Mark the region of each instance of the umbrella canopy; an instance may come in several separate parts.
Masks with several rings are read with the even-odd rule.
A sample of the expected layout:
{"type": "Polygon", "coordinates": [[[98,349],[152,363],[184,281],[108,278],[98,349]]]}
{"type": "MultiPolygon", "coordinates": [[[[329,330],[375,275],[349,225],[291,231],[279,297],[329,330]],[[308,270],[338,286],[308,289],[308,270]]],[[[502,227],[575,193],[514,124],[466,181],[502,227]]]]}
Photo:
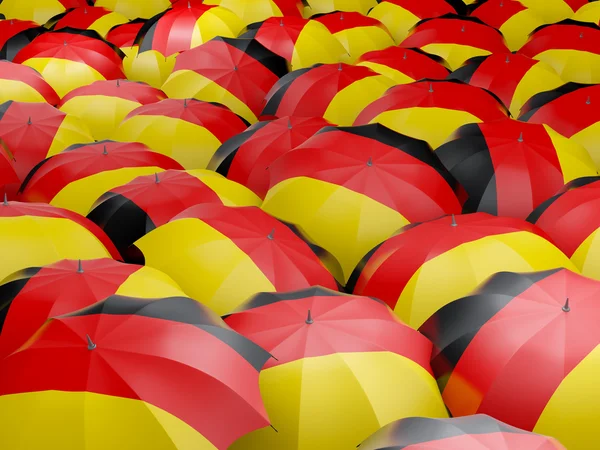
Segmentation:
{"type": "Polygon", "coordinates": [[[309,68],[296,70],[282,77],[272,88],[266,96],[266,103],[262,112],[262,116],[271,117],[295,116],[304,117],[322,117],[335,125],[350,126],[361,110],[395,84],[393,80],[366,67],[341,64],[317,64],[309,68]]]}
{"type": "Polygon", "coordinates": [[[97,7],[102,7],[119,13],[131,20],[139,18],[148,19],[162,12],[172,6],[170,5],[178,0],[155,0],[149,1],[127,0],[95,0],[94,4],[97,7]]]}
{"type": "Polygon", "coordinates": [[[426,78],[429,79],[443,79],[447,77],[450,72],[445,61],[441,58],[433,55],[428,54],[419,49],[402,48],[397,46],[392,46],[385,49],[368,52],[362,55],[357,61],[357,65],[369,67],[376,72],[386,76],[393,80],[398,84],[405,84],[426,78]]]}
{"type": "Polygon", "coordinates": [[[600,83],[600,26],[587,22],[580,22],[572,20],[564,20],[555,24],[542,26],[536,29],[527,42],[519,51],[521,53],[532,58],[543,61],[552,66],[565,82],[592,83],[600,83]]]}
{"type": "Polygon", "coordinates": [[[303,143],[321,129],[330,125],[327,121],[321,118],[283,117],[272,121],[265,121],[256,123],[243,132],[229,139],[216,151],[207,167],[249,188],[260,197],[264,198],[270,186],[270,173],[268,169],[276,159],[303,143]]]}
{"type": "Polygon", "coordinates": [[[574,263],[583,275],[600,280],[600,267],[599,262],[600,248],[598,239],[600,224],[600,177],[585,177],[573,181],[567,184],[554,196],[542,204],[526,219],[535,224],[548,234],[556,244],[574,263]]]}
{"type": "Polygon", "coordinates": [[[173,297],[155,300],[112,295],[104,301],[73,313],[49,320],[25,346],[1,361],[0,417],[8,426],[2,442],[25,450],[46,447],[68,450],[117,448],[125,442],[149,450],[177,450],[186,446],[200,450],[226,449],[237,437],[269,424],[259,390],[259,370],[271,355],[232,330],[211,311],[189,298],[173,297]],[[73,434],[73,424],[82,424],[81,432],[73,434]],[[45,433],[30,433],[32,425],[45,433]]]}
{"type": "Polygon", "coordinates": [[[264,103],[265,96],[277,81],[288,72],[286,60],[272,52],[253,39],[234,39],[217,37],[197,47],[182,53],[178,56],[173,72],[161,88],[169,97],[182,99],[190,98],[223,104],[250,123],[256,122],[264,103]]]}
{"type": "Polygon", "coordinates": [[[66,12],[52,18],[46,26],[51,24],[53,30],[59,30],[65,28],[79,29],[95,31],[104,38],[112,28],[119,25],[126,24],[129,20],[121,14],[102,7],[93,7],[86,5],[78,8],[71,9],[66,12]]]}
{"type": "Polygon", "coordinates": [[[145,298],[156,298],[178,296],[185,296],[181,289],[170,277],[153,268],[122,263],[108,258],[82,261],[64,260],[42,267],[31,267],[20,270],[4,279],[0,285],[0,357],[8,356],[22,346],[49,318],[73,312],[93,304],[115,294],[145,298]]]}
{"type": "Polygon", "coordinates": [[[168,170],[157,174],[138,177],[126,184],[116,187],[105,193],[94,203],[87,217],[101,227],[117,247],[124,253],[130,245],[154,229],[165,224],[175,216],[192,206],[204,203],[217,203],[229,206],[260,206],[261,200],[246,188],[214,172],[206,170],[178,171],[168,170]]]}
{"type": "Polygon", "coordinates": [[[320,286],[303,290],[278,294],[262,293],[256,295],[225,319],[230,326],[270,352],[274,358],[268,361],[260,375],[260,388],[272,426],[247,435],[232,445],[231,450],[258,448],[267,450],[284,449],[308,450],[312,449],[355,448],[362,440],[388,422],[408,416],[448,417],[429,368],[430,343],[422,336],[399,321],[384,303],[375,299],[337,293],[320,286]]]}
{"type": "Polygon", "coordinates": [[[12,61],[18,52],[40,34],[45,31],[44,27],[39,26],[36,22],[10,19],[12,20],[0,20],[0,58],[12,61]]]}
{"type": "Polygon", "coordinates": [[[393,39],[386,27],[381,22],[374,18],[363,15],[357,12],[343,12],[337,11],[326,14],[313,16],[313,19],[325,25],[327,28],[345,48],[347,54],[343,55],[342,61],[351,64],[355,63],[358,58],[369,51],[381,50],[395,45],[393,39]]]}
{"type": "Polygon", "coordinates": [[[0,13],[7,19],[14,19],[32,21],[40,25],[44,24],[51,18],[56,15],[64,12],[72,8],[87,6],[87,0],[29,0],[25,2],[21,0],[3,0],[0,4],[0,13]]]}
{"type": "Polygon", "coordinates": [[[422,80],[412,83],[399,85],[389,90],[380,98],[367,105],[354,121],[354,125],[363,125],[371,123],[379,123],[398,132],[427,142],[434,149],[440,146],[456,129],[465,124],[492,121],[507,118],[508,112],[500,100],[489,91],[454,80],[422,80]]]}
{"type": "Polygon", "coordinates": [[[202,0],[183,0],[175,2],[173,7],[149,20],[140,30],[135,40],[139,47],[140,52],[154,50],[166,56],[170,56],[175,54],[198,46],[218,36],[230,38],[235,38],[243,31],[245,26],[241,19],[233,12],[225,8],[203,4],[202,0]]]}
{"type": "Polygon", "coordinates": [[[484,213],[476,213],[451,217],[447,217],[407,227],[368,253],[357,267],[348,286],[355,294],[372,296],[381,299],[394,309],[397,315],[408,324],[417,328],[439,309],[457,298],[468,294],[491,275],[503,271],[528,271],[545,270],[561,267],[577,270],[562,252],[549,242],[547,235],[531,224],[518,219],[497,217],[484,213]]]}
{"type": "Polygon", "coordinates": [[[262,208],[275,217],[298,226],[306,238],[329,251],[341,265],[329,266],[330,270],[341,284],[345,284],[356,265],[369,250],[386,239],[401,227],[409,223],[433,219],[443,215],[460,212],[460,204],[447,179],[447,174],[426,143],[399,134],[380,125],[374,124],[360,127],[325,128],[292,151],[280,157],[270,166],[271,186],[264,200],[262,208]]]}
{"type": "Polygon", "coordinates": [[[549,24],[570,18],[574,15],[574,13],[587,4],[589,0],[546,0],[542,1],[536,0],[518,0],[524,5],[530,9],[547,23],[549,24]]]}
{"type": "Polygon", "coordinates": [[[600,25],[600,4],[594,2],[590,2],[580,7],[576,12],[571,18],[578,21],[595,23],[596,25],[600,25]]]}
{"type": "Polygon", "coordinates": [[[13,63],[9,61],[0,60],[0,103],[4,103],[8,101],[13,101],[37,103],[44,102],[55,105],[59,102],[59,98],[54,90],[43,78],[38,72],[31,68],[23,65],[13,63]]]}
{"type": "Polygon", "coordinates": [[[454,449],[471,450],[566,450],[558,441],[553,438],[532,433],[516,428],[483,414],[477,414],[472,416],[441,419],[414,417],[398,420],[385,426],[371,436],[360,445],[360,450],[450,450],[454,449]]]}
{"type": "Polygon", "coordinates": [[[310,246],[299,237],[296,231],[255,207],[230,207],[213,203],[194,206],[183,211],[168,223],[153,230],[137,241],[128,254],[131,261],[145,264],[163,271],[179,283],[188,295],[208,306],[219,314],[229,313],[256,292],[285,291],[319,285],[336,289],[337,285],[320,261],[319,256],[325,259],[327,255],[322,249],[310,246]],[[216,253],[220,255],[218,261],[209,256],[216,253]]]}
{"type": "Polygon", "coordinates": [[[107,236],[99,227],[89,220],[73,212],[41,203],[32,203],[10,202],[5,198],[4,202],[0,204],[0,247],[4,253],[11,256],[0,260],[0,280],[17,271],[29,267],[47,265],[63,259],[80,259],[84,260],[109,257],[120,260],[120,254],[107,236]]]}
{"type": "Polygon", "coordinates": [[[446,168],[464,189],[468,197],[463,208],[463,212],[486,212],[491,214],[525,219],[539,205],[550,198],[566,183],[576,178],[597,175],[598,170],[592,159],[584,147],[562,136],[546,125],[538,124],[530,124],[509,119],[481,124],[470,124],[460,127],[450,139],[436,150],[436,154],[446,168]]]}
{"type": "Polygon", "coordinates": [[[0,186],[5,189],[8,184],[8,186],[20,183],[20,181],[15,168],[15,161],[14,156],[7,147],[5,142],[0,138],[0,186]]]}
{"type": "Polygon", "coordinates": [[[555,437],[570,450],[593,448],[597,439],[591,425],[600,419],[600,410],[594,406],[600,401],[599,390],[585,389],[599,376],[600,330],[597,326],[600,315],[597,299],[600,292],[600,282],[563,269],[522,274],[507,272],[497,274],[469,296],[457,300],[444,307],[419,329],[433,341],[432,366],[441,386],[445,402],[454,417],[483,412],[514,426],[555,437]],[[486,361],[486,370],[475,370],[474,361],[486,361]]]}
{"type": "Polygon", "coordinates": [[[124,51],[135,46],[135,39],[146,22],[144,19],[136,19],[124,24],[113,26],[106,35],[105,39],[117,47],[124,51]]]}
{"type": "Polygon", "coordinates": [[[326,64],[340,62],[347,51],[322,23],[314,20],[309,20],[298,17],[273,17],[248,26],[248,31],[239,37],[244,38],[254,38],[266,48],[285,59],[292,70],[307,68],[317,63],[326,64]]]}
{"type": "Polygon", "coordinates": [[[133,141],[143,143],[156,152],[167,155],[174,159],[187,169],[205,169],[211,158],[222,143],[244,131],[250,125],[246,121],[225,107],[218,104],[214,104],[193,99],[189,100],[167,99],[162,101],[142,106],[130,112],[117,128],[112,138],[118,141],[133,141]]]}
{"type": "Polygon", "coordinates": [[[265,20],[271,17],[301,17],[301,8],[302,2],[299,0],[219,0],[218,4],[222,7],[226,8],[232,11],[247,25],[265,20]]]}
{"type": "Polygon", "coordinates": [[[97,198],[112,188],[124,184],[141,175],[153,174],[169,169],[183,169],[176,161],[159,153],[153,152],[141,143],[123,143],[111,141],[100,141],[95,143],[74,145],[63,152],[45,159],[32,170],[24,181],[19,191],[19,198],[25,201],[42,202],[61,207],[86,215],[97,198]]]}
{"type": "Polygon", "coordinates": [[[499,31],[476,18],[460,16],[453,14],[446,15],[421,21],[413,28],[411,32],[401,43],[401,47],[417,47],[428,53],[438,55],[448,62],[452,70],[456,69],[469,59],[476,56],[488,55],[494,53],[503,53],[509,51],[502,35],[499,31]]]}
{"type": "Polygon", "coordinates": [[[307,0],[302,2],[303,8],[303,16],[307,18],[317,14],[329,13],[334,11],[357,12],[366,15],[373,7],[377,5],[377,0],[307,0]]]}
{"type": "Polygon", "coordinates": [[[124,55],[120,50],[107,42],[97,33],[91,30],[80,30],[69,28],[64,28],[57,31],[47,32],[40,35],[22,49],[14,58],[13,62],[26,65],[37,70],[55,90],[59,96],[63,96],[75,88],[86,85],[98,80],[124,78],[122,59],[124,55]]]}
{"type": "Polygon", "coordinates": [[[522,108],[519,120],[531,123],[545,124],[562,135],[584,146],[600,169],[600,144],[598,139],[600,135],[600,111],[593,107],[600,96],[600,86],[572,83],[568,83],[555,89],[540,93],[532,97],[522,108]]]}
{"type": "Polygon", "coordinates": [[[516,118],[521,114],[521,110],[524,104],[535,95],[541,92],[554,89],[564,84],[562,80],[552,67],[542,61],[535,60],[521,54],[502,53],[476,57],[469,60],[461,67],[447,77],[451,80],[457,80],[486,89],[494,94],[508,107],[512,117],[516,118]]]}
{"type": "Polygon", "coordinates": [[[368,16],[376,19],[383,23],[390,32],[396,43],[399,44],[407,37],[411,29],[421,20],[431,18],[442,16],[448,14],[457,14],[466,12],[465,4],[460,0],[430,0],[426,1],[414,0],[379,0],[376,6],[368,12],[368,16]]]}
{"type": "Polygon", "coordinates": [[[129,113],[141,106],[157,102],[166,98],[165,94],[159,90],[143,83],[123,80],[100,80],[91,84],[74,89],[61,99],[58,109],[79,118],[88,126],[95,140],[100,140],[112,138],[116,129],[129,113]]]}

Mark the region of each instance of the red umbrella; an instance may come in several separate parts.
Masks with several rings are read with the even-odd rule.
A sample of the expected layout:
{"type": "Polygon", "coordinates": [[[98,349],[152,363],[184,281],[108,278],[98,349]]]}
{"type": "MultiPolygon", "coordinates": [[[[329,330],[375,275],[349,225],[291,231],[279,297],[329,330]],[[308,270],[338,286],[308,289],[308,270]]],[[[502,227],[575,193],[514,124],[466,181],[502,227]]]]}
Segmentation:
{"type": "Polygon", "coordinates": [[[14,157],[6,145],[4,141],[0,138],[0,187],[4,187],[7,185],[15,184],[20,182],[20,179],[16,172],[14,161],[14,157]]]}
{"type": "Polygon", "coordinates": [[[45,26],[47,27],[51,26],[51,30],[58,30],[66,28],[80,29],[84,30],[88,29],[96,31],[103,37],[107,34],[109,30],[115,26],[121,25],[127,23],[128,19],[123,15],[102,7],[83,6],[68,10],[64,13],[58,15],[48,21],[45,26]]]}
{"type": "Polygon", "coordinates": [[[107,41],[120,48],[129,47],[133,47],[135,39],[139,32],[146,22],[144,19],[137,19],[130,22],[120,25],[115,26],[107,33],[106,38],[107,41]]]}
{"type": "Polygon", "coordinates": [[[0,20],[0,58],[12,61],[18,52],[40,34],[46,30],[35,22],[15,19],[9,20],[0,20]]]}

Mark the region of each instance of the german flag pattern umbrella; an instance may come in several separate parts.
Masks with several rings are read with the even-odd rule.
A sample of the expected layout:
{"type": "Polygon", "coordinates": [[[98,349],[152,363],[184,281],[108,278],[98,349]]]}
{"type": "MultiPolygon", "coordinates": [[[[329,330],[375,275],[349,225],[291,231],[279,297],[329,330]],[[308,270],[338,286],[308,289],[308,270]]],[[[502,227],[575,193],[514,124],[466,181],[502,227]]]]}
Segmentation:
{"type": "Polygon", "coordinates": [[[232,330],[215,314],[195,301],[184,297],[171,297],[157,300],[112,296],[102,302],[47,322],[27,345],[5,358],[0,364],[0,419],[8,425],[2,441],[12,448],[59,448],[67,450],[119,448],[123,445],[151,450],[178,450],[185,447],[201,450],[225,449],[238,437],[269,424],[259,390],[258,373],[270,354],[232,330]],[[73,423],[81,423],[85,432],[73,433],[73,423]],[[39,431],[32,434],[31,427],[39,431]]]}
{"type": "Polygon", "coordinates": [[[177,58],[174,70],[161,88],[171,98],[190,98],[223,104],[250,123],[256,122],[263,106],[265,96],[277,81],[288,72],[286,60],[272,52],[253,39],[231,39],[218,37],[193,49],[181,53],[177,58]]]}
{"type": "Polygon", "coordinates": [[[387,425],[360,444],[360,450],[448,450],[452,449],[475,450],[509,450],[513,449],[528,450],[567,450],[556,439],[549,437],[527,432],[504,423],[484,414],[478,414],[470,416],[445,419],[414,417],[398,420],[387,425]]]}
{"type": "Polygon", "coordinates": [[[95,0],[94,4],[97,7],[102,7],[119,13],[131,20],[138,19],[136,18],[148,19],[162,12],[171,6],[176,0],[154,0],[146,2],[144,1],[140,2],[135,0],[95,0]]]}
{"type": "Polygon", "coordinates": [[[170,277],[153,268],[123,263],[107,258],[93,260],[64,260],[42,267],[30,267],[16,272],[3,280],[0,286],[0,340],[0,356],[5,357],[17,350],[50,318],[70,313],[89,306],[114,294],[147,298],[154,298],[178,296],[185,296],[179,287],[170,277]]]}
{"type": "Polygon", "coordinates": [[[101,7],[91,7],[88,5],[82,7],[71,9],[64,13],[49,20],[52,25],[52,30],[59,30],[64,28],[83,29],[93,30],[103,37],[114,27],[128,22],[127,18],[121,14],[101,7]]]}
{"type": "Polygon", "coordinates": [[[99,34],[91,30],[80,30],[65,28],[58,31],[44,33],[40,35],[22,49],[12,61],[36,69],[56,91],[59,96],[63,96],[73,89],[86,85],[98,80],[103,80],[124,78],[122,59],[124,55],[121,51],[101,38],[99,34]]]}
{"type": "Polygon", "coordinates": [[[181,165],[169,157],[151,151],[141,143],[122,143],[111,141],[100,141],[93,144],[73,145],[63,152],[45,159],[30,172],[19,190],[19,199],[32,202],[43,202],[68,209],[83,215],[87,214],[96,199],[112,188],[127,183],[138,176],[158,173],[168,169],[182,169],[181,165]]]}
{"type": "Polygon", "coordinates": [[[170,222],[155,229],[137,241],[128,254],[131,261],[145,264],[163,271],[171,276],[189,296],[208,306],[219,314],[230,313],[250,296],[258,292],[287,291],[317,285],[337,289],[336,283],[318,258],[328,258],[326,252],[315,246],[310,246],[299,237],[296,231],[255,207],[230,207],[214,203],[194,206],[174,217],[170,222]],[[216,252],[221,255],[219,264],[206,256],[216,252]],[[199,276],[203,283],[198,283],[199,276]]]}
{"type": "Polygon", "coordinates": [[[592,83],[600,83],[600,29],[598,25],[587,22],[580,22],[568,19],[554,24],[542,26],[535,30],[528,41],[518,52],[538,60],[544,61],[553,67],[565,82],[592,83]]]}
{"type": "Polygon", "coordinates": [[[447,79],[462,81],[478,87],[484,88],[493,93],[508,107],[512,117],[518,118],[523,107],[535,94],[554,89],[565,84],[551,66],[542,61],[532,59],[521,54],[501,53],[487,56],[476,57],[467,61],[465,65],[453,72],[447,79]]]}
{"type": "Polygon", "coordinates": [[[87,0],[32,0],[25,2],[18,0],[3,0],[0,4],[0,13],[7,19],[14,19],[32,21],[42,25],[46,23],[51,18],[72,8],[87,6],[87,0]]]}
{"type": "Polygon", "coordinates": [[[123,80],[100,80],[90,84],[74,89],[62,98],[58,107],[62,111],[79,118],[88,126],[95,140],[100,140],[112,138],[116,129],[129,113],[141,106],[154,103],[167,98],[162,91],[142,83],[123,80]]]}
{"type": "Polygon", "coordinates": [[[301,10],[302,0],[217,0],[219,5],[234,12],[237,16],[241,18],[245,25],[247,25],[265,20],[271,17],[301,17],[301,10]]]}
{"type": "Polygon", "coordinates": [[[597,440],[593,426],[600,418],[600,410],[595,407],[600,399],[598,389],[581,389],[586,386],[592,386],[599,373],[600,331],[596,325],[600,317],[597,297],[600,292],[600,283],[564,269],[522,274],[508,272],[497,274],[471,295],[455,301],[442,309],[419,329],[433,341],[432,366],[440,384],[446,404],[454,417],[478,413],[488,414],[513,426],[555,437],[568,448],[593,448],[597,440]],[[474,361],[481,362],[483,357],[489,362],[485,371],[475,369],[474,361]]]}
{"type": "Polygon", "coordinates": [[[135,39],[147,20],[139,19],[135,19],[124,24],[113,26],[107,33],[105,38],[106,40],[127,53],[127,49],[135,46],[135,39]]]}
{"type": "Polygon", "coordinates": [[[167,155],[174,159],[187,169],[205,169],[214,154],[222,143],[244,131],[248,127],[249,123],[222,105],[214,104],[193,99],[189,100],[167,99],[162,101],[142,106],[130,112],[120,124],[111,137],[118,141],[142,142],[153,150],[162,154],[167,155]]]}
{"type": "Polygon", "coordinates": [[[426,143],[396,133],[380,125],[375,124],[359,127],[328,127],[281,157],[270,168],[271,186],[261,208],[281,220],[296,225],[310,241],[324,248],[335,257],[339,265],[329,267],[340,284],[345,284],[356,265],[368,251],[408,223],[433,219],[443,215],[460,212],[460,204],[447,179],[447,174],[426,143]]]}
{"type": "Polygon", "coordinates": [[[352,288],[355,294],[376,297],[386,302],[402,320],[417,329],[440,308],[458,298],[467,295],[490,276],[501,271],[525,272],[563,267],[576,270],[574,266],[565,255],[550,242],[548,236],[535,226],[518,219],[496,217],[485,213],[477,213],[448,217],[405,227],[394,236],[372,250],[365,256],[352,275],[348,288],[352,288]],[[444,291],[439,290],[439,286],[444,286],[444,291]]]}
{"type": "Polygon", "coordinates": [[[12,61],[18,52],[40,34],[46,30],[33,21],[13,20],[0,20],[0,58],[12,61]]]}
{"type": "Polygon", "coordinates": [[[247,435],[232,445],[231,450],[258,448],[267,450],[284,449],[308,450],[312,449],[353,448],[373,432],[391,421],[409,416],[448,417],[429,368],[430,343],[422,336],[399,321],[384,303],[375,299],[337,293],[321,287],[313,287],[308,289],[280,294],[260,293],[250,299],[225,320],[235,330],[243,334],[273,355],[260,374],[260,388],[272,426],[247,435]],[[339,407],[339,399],[343,399],[343,408],[339,407]]]}
{"type": "Polygon", "coordinates": [[[598,169],[585,148],[557,133],[545,124],[530,124],[509,119],[505,120],[481,124],[469,124],[458,129],[451,139],[436,150],[436,154],[442,163],[464,189],[468,197],[463,208],[464,212],[485,212],[497,215],[525,219],[539,205],[550,198],[565,184],[576,178],[598,175],[598,169]]]}
{"type": "Polygon", "coordinates": [[[476,18],[459,16],[454,14],[447,14],[440,17],[422,20],[414,27],[409,35],[401,43],[401,47],[417,47],[428,53],[434,54],[443,58],[450,66],[453,71],[461,66],[464,62],[473,57],[488,55],[494,53],[503,53],[509,51],[502,35],[499,31],[476,18]]]}
{"type": "Polygon", "coordinates": [[[507,117],[508,112],[500,100],[489,91],[454,80],[421,80],[416,82],[397,86],[389,90],[380,98],[367,105],[354,121],[354,125],[363,125],[371,123],[379,123],[402,134],[426,141],[435,150],[459,127],[466,124],[499,120],[507,117]]]}
{"type": "Polygon", "coordinates": [[[0,104],[9,101],[29,102],[36,103],[45,102],[51,105],[55,105],[59,102],[59,98],[54,90],[42,77],[38,72],[29,67],[7,61],[0,61],[0,104]]]}
{"type": "Polygon", "coordinates": [[[393,80],[366,67],[340,64],[317,64],[309,68],[296,70],[282,77],[267,94],[265,106],[261,116],[270,117],[296,116],[303,117],[322,117],[335,125],[350,126],[363,108],[382,95],[391,87],[396,84],[393,80]],[[319,91],[317,96],[311,94],[319,91]]]}
{"type": "Polygon", "coordinates": [[[165,224],[174,217],[188,208],[201,203],[217,203],[229,206],[260,206],[262,200],[246,188],[214,172],[206,170],[178,171],[168,170],[157,174],[138,177],[126,184],[116,187],[105,193],[95,202],[87,217],[101,227],[117,247],[123,253],[136,241],[152,230],[165,224]]]}

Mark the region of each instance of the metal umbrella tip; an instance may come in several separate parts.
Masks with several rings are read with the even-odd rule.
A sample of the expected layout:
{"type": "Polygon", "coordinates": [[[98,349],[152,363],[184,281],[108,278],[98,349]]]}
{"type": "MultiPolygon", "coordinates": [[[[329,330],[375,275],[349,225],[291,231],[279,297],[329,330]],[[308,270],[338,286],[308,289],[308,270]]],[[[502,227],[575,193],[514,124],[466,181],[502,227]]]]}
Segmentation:
{"type": "Polygon", "coordinates": [[[433,85],[432,83],[429,83],[429,92],[432,93],[434,92],[433,85]]]}
{"type": "Polygon", "coordinates": [[[523,134],[521,131],[518,139],[518,142],[523,142],[523,134]]]}
{"type": "Polygon", "coordinates": [[[27,124],[30,125],[32,124],[32,121],[30,116],[29,115],[27,124]]]}
{"type": "Polygon", "coordinates": [[[79,258],[78,263],[77,273],[84,273],[83,267],[82,264],[82,260],[80,259],[79,258]]]}
{"type": "Polygon", "coordinates": [[[108,152],[105,144],[103,150],[103,155],[108,155],[108,152]]]}
{"type": "Polygon", "coordinates": [[[96,345],[92,340],[90,336],[87,334],[86,333],[86,337],[88,344],[88,350],[91,350],[89,351],[96,349],[97,346],[96,345]]]}
{"type": "Polygon", "coordinates": [[[511,62],[510,61],[510,57],[511,56],[507,55],[505,61],[507,63],[511,62]]]}
{"type": "Polygon", "coordinates": [[[584,37],[584,33],[582,31],[579,36],[580,39],[584,37]]]}
{"type": "Polygon", "coordinates": [[[407,58],[407,53],[408,52],[404,51],[403,58],[405,61],[407,58]]]}
{"type": "Polygon", "coordinates": [[[184,99],[183,104],[184,108],[187,108],[187,99],[184,99]]]}
{"type": "Polygon", "coordinates": [[[501,7],[503,7],[503,1],[501,1],[499,5],[501,7]]]}
{"type": "Polygon", "coordinates": [[[290,119],[288,119],[288,126],[287,124],[288,129],[292,129],[292,124],[290,119]]]}
{"type": "Polygon", "coordinates": [[[238,65],[234,66],[234,71],[238,71],[238,66],[236,66],[238,65]]]}
{"type": "Polygon", "coordinates": [[[589,104],[587,105],[591,104],[591,98],[589,95],[586,100],[586,104],[589,104]]]}
{"type": "Polygon", "coordinates": [[[87,14],[88,13],[87,8],[88,7],[84,7],[84,14],[87,14]]]}
{"type": "Polygon", "coordinates": [[[284,26],[283,19],[284,18],[281,18],[279,24],[280,26],[284,26]]]}
{"type": "Polygon", "coordinates": [[[155,173],[155,183],[158,184],[160,183],[159,174],[157,173],[155,173]]]}
{"type": "Polygon", "coordinates": [[[373,165],[372,157],[369,157],[368,161],[367,162],[367,166],[370,167],[373,165]]]}
{"type": "Polygon", "coordinates": [[[305,322],[307,324],[313,324],[314,322],[312,316],[310,308],[308,311],[307,318],[305,322]]]}
{"type": "Polygon", "coordinates": [[[187,5],[188,8],[191,8],[191,4],[190,0],[188,0],[187,5]]]}
{"type": "Polygon", "coordinates": [[[570,310],[569,302],[569,298],[566,298],[566,301],[562,309],[565,312],[570,312],[571,308],[570,310]]]}
{"type": "Polygon", "coordinates": [[[342,63],[340,63],[342,62],[338,63],[338,71],[341,71],[342,69],[342,63]]]}
{"type": "Polygon", "coordinates": [[[67,42],[65,38],[63,41],[63,46],[67,46],[67,42]]]}
{"type": "Polygon", "coordinates": [[[116,86],[119,87],[120,87],[120,81],[118,78],[116,81],[116,86]]]}
{"type": "Polygon", "coordinates": [[[3,205],[6,206],[8,206],[9,202],[8,204],[8,198],[6,193],[4,193],[3,205]]]}
{"type": "Polygon", "coordinates": [[[267,237],[269,240],[273,240],[274,238],[275,228],[273,228],[267,237]]]}
{"type": "Polygon", "coordinates": [[[451,226],[456,227],[458,225],[456,221],[455,216],[454,214],[451,215],[452,223],[451,221],[451,226]]]}
{"type": "Polygon", "coordinates": [[[465,31],[465,27],[464,24],[461,28],[461,32],[464,32],[465,31]]]}

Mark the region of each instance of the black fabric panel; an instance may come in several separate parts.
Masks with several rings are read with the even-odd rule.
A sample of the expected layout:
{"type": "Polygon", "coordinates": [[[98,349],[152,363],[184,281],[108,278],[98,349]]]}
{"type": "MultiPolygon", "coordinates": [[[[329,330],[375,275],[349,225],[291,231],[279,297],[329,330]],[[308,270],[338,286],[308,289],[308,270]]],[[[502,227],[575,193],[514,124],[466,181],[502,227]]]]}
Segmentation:
{"type": "Polygon", "coordinates": [[[28,29],[16,34],[7,40],[4,45],[0,50],[0,59],[4,59],[10,61],[12,61],[20,50],[34,40],[38,36],[47,30],[43,27],[34,28],[28,29]]]}
{"type": "Polygon", "coordinates": [[[518,120],[525,122],[528,122],[535,113],[541,108],[547,104],[563,96],[576,91],[582,88],[588,87],[591,85],[570,82],[572,83],[567,83],[555,89],[538,93],[532,97],[522,106],[520,115],[518,120]]]}
{"type": "Polygon", "coordinates": [[[4,115],[8,110],[14,101],[10,100],[1,104],[0,105],[0,121],[3,119],[4,115]]]}
{"type": "Polygon", "coordinates": [[[19,194],[23,193],[29,183],[36,173],[40,168],[54,157],[57,155],[53,155],[53,156],[47,158],[41,161],[32,168],[24,179],[18,191],[18,195],[19,194]]]}
{"type": "Polygon", "coordinates": [[[351,274],[345,286],[344,291],[348,293],[354,293],[355,288],[358,281],[364,269],[371,258],[379,248],[383,245],[384,241],[376,246],[367,253],[359,262],[351,274]]]}
{"type": "Polygon", "coordinates": [[[13,301],[33,276],[35,276],[41,269],[41,267],[33,267],[31,268],[23,269],[7,277],[0,286],[0,335],[1,337],[3,327],[13,301]]]}
{"type": "Polygon", "coordinates": [[[284,58],[272,52],[254,39],[216,37],[212,40],[219,40],[247,54],[254,59],[259,62],[280,78],[287,74],[289,72],[287,62],[284,58]]]}
{"type": "Polygon", "coordinates": [[[457,80],[461,81],[465,83],[470,83],[471,78],[479,68],[484,61],[490,56],[486,55],[484,56],[480,56],[474,57],[466,61],[464,65],[448,75],[447,80],[457,80]]]}

